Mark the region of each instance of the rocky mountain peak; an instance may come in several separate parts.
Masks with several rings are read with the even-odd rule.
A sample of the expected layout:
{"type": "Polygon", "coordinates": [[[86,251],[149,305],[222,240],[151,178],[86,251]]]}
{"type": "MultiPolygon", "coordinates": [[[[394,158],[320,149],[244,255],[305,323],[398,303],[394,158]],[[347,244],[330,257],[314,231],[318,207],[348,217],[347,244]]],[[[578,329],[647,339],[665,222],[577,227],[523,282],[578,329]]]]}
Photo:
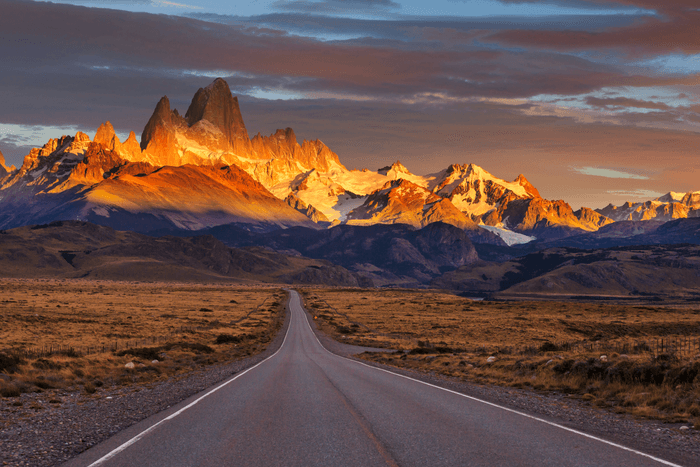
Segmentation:
{"type": "Polygon", "coordinates": [[[681,203],[687,206],[695,208],[700,208],[700,192],[687,192],[681,200],[681,203]]]}
{"type": "Polygon", "coordinates": [[[129,161],[140,161],[142,158],[141,149],[134,132],[130,132],[129,136],[125,142],[121,143],[111,123],[108,121],[99,126],[94,139],[94,142],[115,153],[120,157],[129,161]]]}
{"type": "Polygon", "coordinates": [[[7,167],[5,158],[1,151],[0,152],[0,177],[1,177],[7,173],[12,171],[16,169],[14,166],[10,167],[7,167]],[[3,173],[3,169],[4,171],[6,173],[3,173]]]}
{"type": "Polygon", "coordinates": [[[78,131],[73,139],[74,144],[75,143],[88,143],[91,141],[89,136],[86,134],[82,132],[78,131]]]}
{"type": "Polygon", "coordinates": [[[517,183],[523,187],[528,194],[535,198],[539,198],[541,197],[537,189],[527,180],[523,174],[519,174],[515,181],[517,183]]]}
{"type": "Polygon", "coordinates": [[[467,165],[464,171],[465,171],[467,176],[471,176],[475,178],[483,178],[486,173],[481,167],[475,164],[471,163],[467,165]]]}
{"type": "Polygon", "coordinates": [[[296,136],[292,128],[288,127],[284,129],[277,129],[275,133],[269,139],[281,150],[282,154],[286,155],[291,158],[295,158],[298,157],[298,151],[299,145],[297,141],[296,136]]]}
{"type": "Polygon", "coordinates": [[[146,150],[151,142],[153,141],[157,143],[157,136],[161,133],[163,129],[172,125],[174,116],[171,110],[169,100],[167,96],[163,96],[157,104],[152,115],[143,130],[141,140],[140,146],[142,150],[146,150]]]}
{"type": "Polygon", "coordinates": [[[233,97],[229,87],[225,80],[218,78],[205,88],[200,88],[193,98],[184,118],[190,127],[202,120],[206,120],[223,133],[233,148],[241,147],[241,142],[249,142],[248,134],[241,114],[237,97],[233,97]]]}
{"type": "Polygon", "coordinates": [[[0,178],[4,177],[10,171],[6,165],[6,162],[4,157],[1,151],[0,152],[0,178]]]}
{"type": "Polygon", "coordinates": [[[388,166],[378,169],[378,173],[384,175],[389,176],[393,174],[394,178],[398,178],[397,176],[401,174],[411,174],[409,170],[398,160],[390,166],[388,166]]]}
{"type": "Polygon", "coordinates": [[[391,166],[391,170],[402,173],[410,173],[408,169],[398,160],[391,166]]]}
{"type": "Polygon", "coordinates": [[[100,126],[97,131],[93,140],[95,142],[103,145],[107,147],[113,144],[114,139],[116,138],[116,141],[119,141],[111,122],[107,121],[100,126]]]}

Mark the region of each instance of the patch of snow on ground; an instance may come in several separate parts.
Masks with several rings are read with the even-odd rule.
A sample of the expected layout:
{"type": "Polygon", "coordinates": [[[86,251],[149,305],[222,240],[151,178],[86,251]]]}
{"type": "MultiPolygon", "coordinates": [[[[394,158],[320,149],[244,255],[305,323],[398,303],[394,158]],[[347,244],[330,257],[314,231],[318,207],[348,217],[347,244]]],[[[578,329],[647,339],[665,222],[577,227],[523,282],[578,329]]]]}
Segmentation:
{"type": "Polygon", "coordinates": [[[521,234],[505,229],[493,226],[483,225],[479,226],[500,236],[507,245],[510,246],[517,244],[529,243],[537,238],[521,234]]]}

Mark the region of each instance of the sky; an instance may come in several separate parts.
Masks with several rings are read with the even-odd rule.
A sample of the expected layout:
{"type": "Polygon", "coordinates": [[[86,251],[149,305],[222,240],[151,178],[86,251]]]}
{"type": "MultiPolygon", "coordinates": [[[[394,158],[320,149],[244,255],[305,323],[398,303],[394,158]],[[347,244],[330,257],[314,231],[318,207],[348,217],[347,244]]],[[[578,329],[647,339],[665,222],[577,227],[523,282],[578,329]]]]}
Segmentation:
{"type": "Polygon", "coordinates": [[[158,101],[164,94],[183,115],[195,91],[221,76],[239,99],[249,135],[273,133],[278,128],[292,127],[299,139],[320,139],[336,152],[347,167],[377,169],[399,160],[416,175],[436,172],[453,163],[479,165],[494,175],[511,181],[521,173],[548,199],[564,199],[576,209],[650,199],[668,192],[700,191],[700,3],[696,0],[326,0],[263,0],[244,2],[209,0],[80,0],[36,1],[0,0],[0,149],[9,165],[19,166],[31,148],[43,145],[49,138],[82,131],[92,136],[102,122],[110,120],[123,140],[132,129],[139,136],[158,101]]]}

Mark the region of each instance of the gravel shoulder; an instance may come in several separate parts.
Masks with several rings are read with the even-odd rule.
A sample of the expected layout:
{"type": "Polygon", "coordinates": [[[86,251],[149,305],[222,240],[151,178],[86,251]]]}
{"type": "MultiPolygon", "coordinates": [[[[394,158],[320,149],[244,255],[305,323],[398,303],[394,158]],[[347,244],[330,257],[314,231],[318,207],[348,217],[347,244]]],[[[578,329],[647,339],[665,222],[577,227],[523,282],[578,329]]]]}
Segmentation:
{"type": "Polygon", "coordinates": [[[518,411],[628,447],[681,465],[690,466],[700,465],[700,431],[693,429],[681,430],[679,424],[669,424],[646,420],[641,420],[599,409],[561,393],[551,392],[540,392],[489,385],[484,385],[431,373],[423,373],[360,359],[354,356],[363,352],[387,352],[391,350],[355,346],[336,341],[318,329],[312,317],[307,311],[307,319],[322,345],[332,353],[356,360],[364,364],[383,369],[511,409],[518,411]]]}
{"type": "Polygon", "coordinates": [[[289,304],[286,305],[284,325],[264,351],[251,357],[219,365],[206,366],[182,376],[153,384],[101,390],[91,396],[81,392],[54,391],[51,396],[61,404],[48,404],[46,394],[23,394],[18,398],[0,398],[0,413],[2,420],[0,427],[0,466],[53,466],[62,464],[95,445],[123,430],[196,394],[258,363],[274,353],[282,344],[290,319],[289,304]],[[12,405],[21,401],[21,406],[12,405]]]}

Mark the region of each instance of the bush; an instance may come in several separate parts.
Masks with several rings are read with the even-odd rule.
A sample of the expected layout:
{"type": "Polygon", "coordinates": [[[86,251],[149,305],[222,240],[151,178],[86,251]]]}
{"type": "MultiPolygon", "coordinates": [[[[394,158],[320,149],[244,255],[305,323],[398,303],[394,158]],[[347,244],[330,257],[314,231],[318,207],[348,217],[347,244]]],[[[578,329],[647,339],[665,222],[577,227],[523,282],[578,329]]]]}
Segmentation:
{"type": "Polygon", "coordinates": [[[567,359],[555,364],[552,368],[552,370],[556,373],[560,374],[564,374],[571,371],[572,368],[575,362],[573,359],[567,359]]]}
{"type": "Polygon", "coordinates": [[[47,381],[42,379],[42,380],[36,379],[38,380],[33,381],[32,384],[41,389],[53,389],[56,387],[47,381]]]}
{"type": "Polygon", "coordinates": [[[463,353],[464,349],[453,348],[446,346],[441,346],[427,347],[419,346],[409,351],[409,354],[415,355],[416,354],[433,354],[438,353],[436,354],[453,353],[463,353]]]}
{"type": "Polygon", "coordinates": [[[135,357],[140,358],[151,361],[159,358],[159,354],[163,349],[162,345],[161,347],[147,347],[127,349],[115,352],[115,356],[120,356],[131,355],[135,357]]]}
{"type": "Polygon", "coordinates": [[[64,366],[59,363],[49,360],[42,358],[40,358],[33,362],[32,361],[32,366],[38,369],[45,370],[59,370],[64,366]]]}
{"type": "Polygon", "coordinates": [[[560,350],[559,346],[553,343],[549,342],[545,342],[538,348],[539,352],[555,352],[560,350]]]}
{"type": "Polygon", "coordinates": [[[644,384],[648,384],[661,385],[664,381],[668,369],[668,365],[664,364],[661,365],[652,363],[638,366],[633,369],[633,381],[635,381],[644,384]]]}
{"type": "Polygon", "coordinates": [[[12,384],[9,384],[11,385],[1,387],[0,390],[0,395],[3,397],[19,397],[21,394],[21,389],[16,386],[12,384]]]}
{"type": "Polygon", "coordinates": [[[595,358],[589,358],[588,360],[575,362],[571,368],[571,373],[575,375],[583,376],[587,379],[603,379],[607,369],[610,365],[609,363],[601,361],[595,358]]]}
{"type": "MultiPolygon", "coordinates": [[[[197,343],[180,342],[178,343],[170,343],[166,344],[163,348],[168,351],[176,347],[185,350],[190,350],[194,352],[213,353],[214,351],[212,348],[205,344],[197,343]]],[[[151,360],[158,358],[157,357],[150,359],[151,360]]]]}
{"type": "Polygon", "coordinates": [[[683,384],[692,384],[696,379],[700,373],[700,362],[697,362],[683,367],[670,369],[666,374],[664,382],[667,384],[674,386],[683,384]]]}
{"type": "Polygon", "coordinates": [[[243,339],[242,336],[234,336],[230,334],[219,334],[216,339],[215,343],[218,344],[234,343],[236,344],[240,343],[243,339]]]}
{"type": "Polygon", "coordinates": [[[18,371],[18,367],[23,361],[20,356],[15,355],[11,355],[4,353],[0,352],[0,372],[6,372],[11,374],[18,371]]]}
{"type": "Polygon", "coordinates": [[[96,392],[96,388],[92,383],[88,382],[84,384],[84,389],[87,394],[93,394],[96,392]]]}

